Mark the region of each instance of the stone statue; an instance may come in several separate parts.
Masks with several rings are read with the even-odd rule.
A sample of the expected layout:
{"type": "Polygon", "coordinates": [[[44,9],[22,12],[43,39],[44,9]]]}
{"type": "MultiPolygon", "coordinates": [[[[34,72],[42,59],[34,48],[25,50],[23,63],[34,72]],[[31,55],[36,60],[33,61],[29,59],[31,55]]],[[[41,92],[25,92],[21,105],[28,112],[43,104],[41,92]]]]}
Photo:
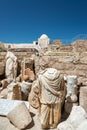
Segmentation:
{"type": "Polygon", "coordinates": [[[58,122],[60,121],[61,115],[61,110],[62,104],[64,100],[65,95],[64,82],[63,78],[57,70],[53,68],[49,68],[47,69],[46,69],[43,73],[39,75],[37,80],[38,80],[39,97],[40,104],[39,109],[39,116],[41,123],[42,128],[53,128],[57,127],[58,122]]]}
{"type": "Polygon", "coordinates": [[[67,85],[66,83],[67,91],[66,99],[70,102],[77,102],[77,76],[71,75],[73,76],[68,75],[69,76],[66,76],[67,85]]]}
{"type": "Polygon", "coordinates": [[[17,58],[12,52],[8,51],[6,57],[6,69],[5,74],[6,72],[6,77],[7,79],[11,79],[15,80],[17,75],[17,58]]]}
{"type": "Polygon", "coordinates": [[[78,104],[77,91],[77,76],[73,75],[69,75],[63,78],[66,80],[66,87],[67,91],[65,103],[65,110],[67,114],[70,114],[71,110],[74,105],[77,106],[78,104]]]}

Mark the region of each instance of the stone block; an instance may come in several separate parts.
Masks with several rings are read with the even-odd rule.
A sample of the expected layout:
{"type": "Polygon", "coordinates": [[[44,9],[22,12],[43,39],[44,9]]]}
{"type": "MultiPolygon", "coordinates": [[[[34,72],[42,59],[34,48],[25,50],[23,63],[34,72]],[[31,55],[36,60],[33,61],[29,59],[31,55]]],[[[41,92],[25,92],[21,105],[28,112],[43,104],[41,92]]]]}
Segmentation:
{"type": "Polygon", "coordinates": [[[22,99],[21,90],[21,86],[17,83],[13,82],[7,86],[8,92],[7,98],[9,99],[20,100],[22,99]]]}
{"type": "Polygon", "coordinates": [[[0,62],[0,69],[1,67],[0,71],[0,75],[4,75],[5,71],[5,64],[2,62],[0,62]]]}
{"type": "Polygon", "coordinates": [[[78,85],[81,86],[82,85],[83,86],[87,86],[87,78],[85,77],[78,77],[78,85]]]}
{"type": "Polygon", "coordinates": [[[12,125],[8,119],[9,118],[4,117],[0,117],[0,130],[19,130],[19,129],[12,125]]]}
{"type": "Polygon", "coordinates": [[[79,62],[83,64],[87,65],[87,56],[84,55],[83,57],[80,56],[79,60],[80,58],[79,62]]]}
{"type": "Polygon", "coordinates": [[[60,123],[57,128],[59,129],[57,130],[87,130],[85,129],[84,129],[86,125],[87,127],[87,122],[86,115],[87,117],[85,110],[80,106],[73,106],[72,110],[69,116],[66,121],[60,123]]]}
{"type": "Polygon", "coordinates": [[[14,126],[18,127],[19,129],[23,129],[27,127],[32,121],[31,115],[30,115],[29,111],[26,106],[25,103],[22,103],[20,104],[13,109],[13,110],[9,112],[7,116],[10,121],[14,124],[14,126]]]}
{"type": "Polygon", "coordinates": [[[77,66],[76,64],[76,68],[77,72],[78,70],[82,71],[86,71],[87,69],[87,65],[83,64],[78,64],[77,66]]]}
{"type": "Polygon", "coordinates": [[[85,110],[87,113],[87,86],[84,86],[80,88],[80,92],[79,101],[80,106],[82,106],[85,110]]]}
{"type": "Polygon", "coordinates": [[[13,81],[9,79],[5,79],[1,81],[2,86],[3,88],[7,88],[7,86],[13,81]]]}
{"type": "Polygon", "coordinates": [[[2,90],[0,94],[0,99],[3,98],[3,99],[7,99],[7,96],[8,92],[7,88],[6,88],[2,90]]]}
{"type": "Polygon", "coordinates": [[[52,67],[57,69],[60,70],[74,70],[75,69],[75,65],[74,65],[71,63],[57,63],[57,62],[53,64],[52,67]]]}
{"type": "Polygon", "coordinates": [[[82,52],[87,51],[87,40],[76,40],[76,41],[72,43],[72,44],[74,51],[82,52]]]}
{"type": "Polygon", "coordinates": [[[4,116],[8,116],[6,115],[18,105],[23,102],[25,103],[28,109],[29,109],[29,102],[25,101],[14,100],[6,99],[0,99],[0,115],[4,116]]]}

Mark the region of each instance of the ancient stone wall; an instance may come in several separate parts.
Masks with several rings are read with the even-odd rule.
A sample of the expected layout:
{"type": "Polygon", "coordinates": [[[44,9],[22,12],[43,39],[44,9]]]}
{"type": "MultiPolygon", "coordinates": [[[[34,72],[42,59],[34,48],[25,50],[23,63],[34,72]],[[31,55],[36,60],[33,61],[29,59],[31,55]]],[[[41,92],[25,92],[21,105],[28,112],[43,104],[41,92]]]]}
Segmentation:
{"type": "MultiPolygon", "coordinates": [[[[62,74],[67,75],[77,75],[78,77],[78,81],[81,83],[86,84],[87,72],[87,40],[83,41],[85,40],[79,40],[81,41],[77,41],[70,45],[62,45],[58,46],[54,44],[53,45],[49,45],[49,47],[41,50],[37,56],[36,54],[38,53],[34,50],[30,50],[32,49],[25,51],[21,52],[16,50],[12,50],[17,57],[18,59],[19,65],[20,67],[21,61],[22,61],[24,57],[28,58],[32,56],[33,55],[35,55],[34,59],[35,61],[35,72],[38,73],[39,71],[44,69],[48,67],[52,67],[58,69],[62,74]]],[[[3,75],[5,71],[5,60],[6,52],[0,52],[0,75],[3,75]]]]}
{"type": "Polygon", "coordinates": [[[76,41],[74,44],[68,45],[57,46],[53,45],[49,46],[48,51],[45,49],[39,53],[39,56],[36,56],[35,61],[35,67],[36,73],[39,71],[44,69],[48,67],[52,67],[58,69],[62,74],[67,75],[77,75],[78,77],[78,82],[84,84],[86,84],[86,81],[85,83],[87,76],[87,41],[84,41],[86,42],[79,40],[81,41],[76,41]]]}

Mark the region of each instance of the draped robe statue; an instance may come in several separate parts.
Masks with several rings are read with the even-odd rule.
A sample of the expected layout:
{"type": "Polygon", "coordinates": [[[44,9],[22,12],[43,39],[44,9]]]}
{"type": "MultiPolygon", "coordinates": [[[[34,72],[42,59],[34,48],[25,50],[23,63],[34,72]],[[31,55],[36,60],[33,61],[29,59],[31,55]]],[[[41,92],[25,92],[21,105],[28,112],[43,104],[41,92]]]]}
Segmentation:
{"type": "Polygon", "coordinates": [[[9,79],[15,80],[15,79],[17,75],[17,58],[12,52],[8,51],[6,57],[6,69],[5,74],[6,72],[6,78],[9,79]]]}
{"type": "Polygon", "coordinates": [[[42,128],[53,128],[57,127],[58,123],[60,120],[61,116],[61,112],[62,104],[64,100],[65,94],[65,87],[63,78],[57,70],[53,68],[49,68],[47,69],[43,72],[43,73],[39,75],[37,80],[38,80],[39,97],[40,106],[39,107],[39,116],[41,123],[42,128]]]}

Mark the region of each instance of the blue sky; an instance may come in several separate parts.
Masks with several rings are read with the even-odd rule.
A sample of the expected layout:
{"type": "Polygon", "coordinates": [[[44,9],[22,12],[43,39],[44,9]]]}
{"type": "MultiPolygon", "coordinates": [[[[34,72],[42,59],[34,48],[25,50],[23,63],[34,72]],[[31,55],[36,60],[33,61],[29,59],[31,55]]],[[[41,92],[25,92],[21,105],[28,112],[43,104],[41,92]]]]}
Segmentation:
{"type": "Polygon", "coordinates": [[[87,34],[87,0],[0,0],[0,41],[5,42],[17,43],[30,42],[30,43],[37,40],[42,34],[47,34],[50,39],[52,40],[59,39],[64,41],[65,40],[71,39],[77,35],[80,34],[87,34]]]}

